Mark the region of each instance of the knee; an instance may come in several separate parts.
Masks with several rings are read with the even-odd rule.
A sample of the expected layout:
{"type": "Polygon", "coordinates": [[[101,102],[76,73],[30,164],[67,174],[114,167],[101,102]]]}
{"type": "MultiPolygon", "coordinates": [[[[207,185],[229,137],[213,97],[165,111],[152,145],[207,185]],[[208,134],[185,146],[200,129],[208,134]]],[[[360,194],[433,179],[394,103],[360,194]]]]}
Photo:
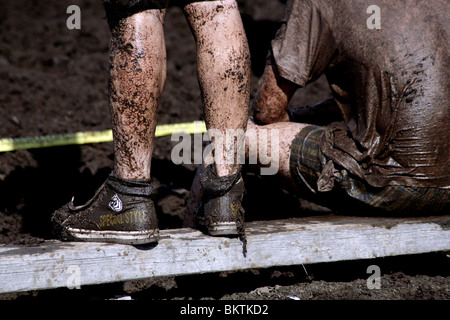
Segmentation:
{"type": "Polygon", "coordinates": [[[155,9],[156,10],[161,10],[166,8],[168,0],[103,0],[107,19],[110,29],[112,30],[118,25],[121,20],[128,18],[142,11],[155,9]]]}
{"type": "Polygon", "coordinates": [[[236,0],[225,0],[221,1],[213,0],[196,1],[188,0],[182,0],[183,6],[183,10],[189,21],[193,22],[195,20],[202,21],[202,23],[207,20],[211,21],[215,19],[231,12],[235,14],[228,16],[226,20],[235,20],[237,16],[240,18],[238,7],[236,0]]]}

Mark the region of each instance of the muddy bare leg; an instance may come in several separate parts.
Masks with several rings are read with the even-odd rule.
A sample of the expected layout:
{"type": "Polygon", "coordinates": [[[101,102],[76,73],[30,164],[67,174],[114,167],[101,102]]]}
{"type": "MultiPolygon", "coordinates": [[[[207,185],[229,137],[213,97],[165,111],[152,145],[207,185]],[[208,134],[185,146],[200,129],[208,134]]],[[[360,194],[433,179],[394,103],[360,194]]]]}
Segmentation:
{"type": "Polygon", "coordinates": [[[290,153],[292,142],[300,131],[308,125],[308,124],[289,122],[279,122],[268,125],[260,126],[249,120],[248,123],[245,145],[246,161],[247,167],[253,166],[253,171],[258,172],[257,169],[271,165],[278,169],[275,175],[283,179],[293,181],[290,172],[290,153]],[[256,164],[249,164],[249,159],[256,159],[256,164]],[[275,144],[278,150],[270,150],[275,144]],[[269,161],[275,161],[275,164],[270,164],[269,161]],[[278,141],[272,141],[272,139],[276,139],[278,141]],[[264,141],[265,146],[261,145],[264,141]],[[263,133],[263,139],[260,138],[263,133]],[[252,147],[257,145],[257,148],[252,147]],[[262,152],[261,148],[264,148],[262,152]]]}
{"type": "Polygon", "coordinates": [[[131,16],[120,20],[112,29],[112,39],[110,49],[110,80],[109,85],[115,157],[114,175],[123,179],[138,180],[150,178],[150,167],[154,136],[157,119],[157,111],[166,77],[166,57],[163,26],[165,10],[144,10],[131,16]]]}
{"type": "MultiPolygon", "coordinates": [[[[237,5],[235,0],[226,0],[224,1],[215,1],[195,2],[188,5],[184,8],[185,13],[197,43],[197,71],[202,93],[204,111],[208,129],[217,129],[224,137],[226,129],[239,130],[244,133],[247,122],[250,86],[250,55],[246,37],[237,5]]],[[[236,147],[232,148],[223,141],[215,141],[213,136],[212,142],[215,149],[220,148],[224,151],[222,159],[216,159],[216,171],[219,176],[226,176],[238,171],[237,160],[227,164],[225,159],[235,159],[236,147]]]]}

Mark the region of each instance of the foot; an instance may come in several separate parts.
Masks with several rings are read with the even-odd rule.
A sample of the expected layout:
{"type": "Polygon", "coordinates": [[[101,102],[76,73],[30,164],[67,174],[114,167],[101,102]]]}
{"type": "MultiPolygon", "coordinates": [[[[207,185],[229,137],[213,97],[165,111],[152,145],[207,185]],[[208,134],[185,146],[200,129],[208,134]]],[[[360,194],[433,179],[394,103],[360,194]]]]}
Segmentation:
{"type": "Polygon", "coordinates": [[[83,205],[74,207],[73,200],[55,212],[52,217],[55,234],[63,240],[74,241],[84,241],[129,244],[144,244],[158,241],[159,237],[158,223],[153,202],[150,198],[152,191],[149,182],[124,180],[110,176],[106,181],[97,191],[93,198],[83,205]]]}
{"type": "Polygon", "coordinates": [[[243,180],[241,175],[240,170],[236,173],[229,176],[219,177],[215,172],[214,167],[210,165],[203,172],[200,181],[204,192],[203,203],[203,213],[199,222],[204,225],[211,236],[235,236],[243,234],[244,226],[244,211],[242,207],[242,200],[245,189],[243,180]]]}

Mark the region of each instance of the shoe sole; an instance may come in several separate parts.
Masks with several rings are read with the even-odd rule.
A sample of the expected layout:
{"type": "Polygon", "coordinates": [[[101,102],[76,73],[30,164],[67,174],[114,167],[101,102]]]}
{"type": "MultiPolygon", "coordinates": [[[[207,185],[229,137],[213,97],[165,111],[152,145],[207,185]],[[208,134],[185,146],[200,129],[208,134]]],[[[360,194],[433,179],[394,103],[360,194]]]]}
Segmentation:
{"type": "Polygon", "coordinates": [[[115,231],[109,230],[107,231],[91,230],[72,228],[68,227],[67,230],[68,235],[72,237],[77,240],[87,242],[102,242],[124,244],[128,244],[132,245],[153,243],[158,242],[159,238],[159,230],[135,231],[115,231]]]}
{"type": "Polygon", "coordinates": [[[208,233],[212,236],[236,236],[239,234],[237,230],[237,223],[235,222],[218,222],[212,224],[208,226],[208,233]]]}

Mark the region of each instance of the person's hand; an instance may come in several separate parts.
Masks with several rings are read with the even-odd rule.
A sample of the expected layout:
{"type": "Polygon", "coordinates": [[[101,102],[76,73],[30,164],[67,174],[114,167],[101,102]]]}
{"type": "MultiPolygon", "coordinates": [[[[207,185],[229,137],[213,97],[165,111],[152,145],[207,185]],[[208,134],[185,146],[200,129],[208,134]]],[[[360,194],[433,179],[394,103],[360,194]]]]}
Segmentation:
{"type": "Polygon", "coordinates": [[[290,121],[289,110],[280,110],[277,108],[273,108],[269,105],[263,107],[253,106],[253,119],[256,124],[262,125],[280,122],[286,122],[290,121]]]}
{"type": "Polygon", "coordinates": [[[253,112],[253,117],[256,123],[261,125],[282,122],[289,122],[289,115],[287,109],[289,101],[298,88],[298,86],[291,82],[281,77],[280,76],[275,66],[269,63],[266,66],[261,83],[258,89],[252,106],[253,112]]]}

